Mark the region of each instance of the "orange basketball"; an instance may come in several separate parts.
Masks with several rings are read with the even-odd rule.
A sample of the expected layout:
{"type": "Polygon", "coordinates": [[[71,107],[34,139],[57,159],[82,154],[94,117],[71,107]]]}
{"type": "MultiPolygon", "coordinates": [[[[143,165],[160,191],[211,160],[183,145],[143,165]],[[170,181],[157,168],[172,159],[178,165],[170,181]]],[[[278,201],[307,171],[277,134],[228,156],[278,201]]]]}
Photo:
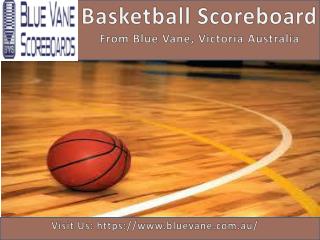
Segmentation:
{"type": "Polygon", "coordinates": [[[57,140],[50,148],[47,157],[47,164],[51,173],[56,180],[65,186],[74,190],[87,191],[98,191],[110,187],[120,181],[127,173],[130,167],[131,159],[130,152],[121,140],[113,135],[102,131],[94,130],[81,130],[66,134],[57,140]]]}

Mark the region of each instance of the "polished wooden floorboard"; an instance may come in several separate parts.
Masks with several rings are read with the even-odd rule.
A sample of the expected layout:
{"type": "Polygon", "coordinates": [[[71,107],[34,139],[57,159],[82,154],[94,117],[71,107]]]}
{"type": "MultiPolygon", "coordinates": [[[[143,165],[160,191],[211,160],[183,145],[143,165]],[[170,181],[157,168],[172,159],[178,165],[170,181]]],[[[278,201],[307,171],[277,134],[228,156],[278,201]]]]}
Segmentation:
{"type": "MultiPolygon", "coordinates": [[[[2,63],[2,216],[92,216],[127,206],[193,186],[225,175],[246,166],[246,163],[206,144],[198,142],[180,133],[161,128],[140,120],[154,121],[176,127],[211,139],[245,154],[257,160],[271,152],[280,142],[281,134],[274,125],[256,115],[219,104],[174,94],[178,92],[188,95],[227,102],[247,107],[277,119],[289,128],[294,138],[293,145],[287,153],[269,166],[297,186],[318,203],[320,202],[320,79],[318,73],[298,71],[270,70],[244,68],[236,69],[188,67],[179,65],[161,65],[87,62],[80,63],[2,63]],[[73,192],[56,183],[46,168],[46,156],[48,148],[60,136],[71,131],[86,128],[104,130],[117,135],[127,144],[132,154],[132,168],[124,180],[108,190],[93,193],[73,192]]],[[[198,195],[141,213],[139,216],[308,216],[306,210],[280,186],[260,170],[236,181],[198,195]]]]}

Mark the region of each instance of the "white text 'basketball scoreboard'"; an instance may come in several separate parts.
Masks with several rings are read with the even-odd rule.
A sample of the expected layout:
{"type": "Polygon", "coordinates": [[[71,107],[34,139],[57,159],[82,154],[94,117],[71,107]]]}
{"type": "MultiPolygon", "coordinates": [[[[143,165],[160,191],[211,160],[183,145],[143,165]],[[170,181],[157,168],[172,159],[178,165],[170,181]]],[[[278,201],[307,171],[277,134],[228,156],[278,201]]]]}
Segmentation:
{"type": "Polygon", "coordinates": [[[129,24],[138,25],[140,24],[155,25],[167,24],[172,25],[178,25],[189,24],[193,21],[200,25],[209,24],[215,25],[222,24],[226,25],[243,23],[250,25],[254,24],[263,25],[268,24],[277,25],[281,24],[290,25],[299,24],[316,25],[316,6],[306,11],[287,11],[283,13],[275,11],[268,11],[258,6],[252,11],[217,11],[213,9],[203,8],[196,9],[196,14],[193,14],[190,7],[178,7],[172,11],[163,11],[157,7],[153,7],[149,9],[145,9],[138,11],[132,11],[128,10],[124,7],[120,7],[112,11],[107,12],[101,11],[95,11],[90,8],[82,8],[82,24],[90,24],[94,22],[97,24],[108,24],[112,25],[117,24],[129,24]],[[196,16],[193,19],[192,16],[196,16]]]}

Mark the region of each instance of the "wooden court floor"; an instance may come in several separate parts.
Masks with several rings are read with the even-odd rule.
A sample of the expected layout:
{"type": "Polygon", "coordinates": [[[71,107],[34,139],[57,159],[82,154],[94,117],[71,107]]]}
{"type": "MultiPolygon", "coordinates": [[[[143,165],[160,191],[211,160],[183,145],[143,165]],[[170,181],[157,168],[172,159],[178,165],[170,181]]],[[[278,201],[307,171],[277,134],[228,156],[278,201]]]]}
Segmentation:
{"type": "Polygon", "coordinates": [[[198,194],[135,214],[135,216],[319,216],[320,186],[320,73],[311,72],[245,68],[237,69],[188,67],[180,65],[163,65],[96,62],[60,63],[36,63],[16,62],[2,64],[2,216],[95,216],[143,202],[219,178],[253,164],[272,152],[282,140],[281,132],[271,121],[258,115],[233,106],[242,106],[265,115],[280,122],[290,130],[293,140],[288,151],[267,166],[230,182],[198,194]],[[48,148],[59,137],[71,131],[88,128],[105,130],[119,136],[128,146],[132,155],[132,167],[125,179],[110,189],[101,192],[85,193],[68,190],[54,181],[46,167],[46,156],[48,148]]]}

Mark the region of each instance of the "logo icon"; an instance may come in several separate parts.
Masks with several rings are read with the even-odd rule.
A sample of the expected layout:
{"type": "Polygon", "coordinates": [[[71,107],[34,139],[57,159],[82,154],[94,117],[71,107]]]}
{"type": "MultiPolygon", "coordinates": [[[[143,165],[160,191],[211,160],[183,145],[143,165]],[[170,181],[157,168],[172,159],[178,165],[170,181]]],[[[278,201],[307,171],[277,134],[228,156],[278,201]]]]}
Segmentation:
{"type": "Polygon", "coordinates": [[[16,48],[15,50],[16,36],[15,37],[16,22],[15,16],[16,10],[16,6],[14,0],[5,0],[3,3],[3,55],[5,59],[13,59],[15,56],[16,48]]]}

